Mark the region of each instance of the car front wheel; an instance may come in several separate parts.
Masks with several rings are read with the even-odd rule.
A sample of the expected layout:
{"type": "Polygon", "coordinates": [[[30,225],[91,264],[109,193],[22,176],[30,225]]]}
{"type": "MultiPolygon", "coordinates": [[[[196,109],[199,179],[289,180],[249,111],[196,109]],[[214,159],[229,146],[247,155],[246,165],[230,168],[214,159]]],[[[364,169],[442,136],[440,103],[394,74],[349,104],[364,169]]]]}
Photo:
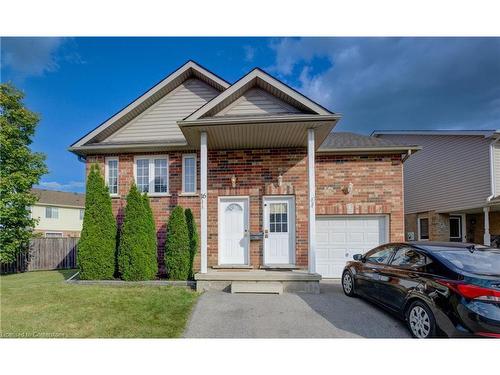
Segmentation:
{"type": "Polygon", "coordinates": [[[350,271],[346,270],[343,274],[342,279],[342,285],[344,293],[348,296],[351,297],[355,296],[354,287],[354,279],[350,271]]]}
{"type": "Polygon", "coordinates": [[[424,303],[419,301],[414,301],[410,306],[407,311],[406,316],[406,320],[410,331],[413,336],[417,338],[430,338],[435,336],[436,327],[434,315],[428,306],[424,303]]]}

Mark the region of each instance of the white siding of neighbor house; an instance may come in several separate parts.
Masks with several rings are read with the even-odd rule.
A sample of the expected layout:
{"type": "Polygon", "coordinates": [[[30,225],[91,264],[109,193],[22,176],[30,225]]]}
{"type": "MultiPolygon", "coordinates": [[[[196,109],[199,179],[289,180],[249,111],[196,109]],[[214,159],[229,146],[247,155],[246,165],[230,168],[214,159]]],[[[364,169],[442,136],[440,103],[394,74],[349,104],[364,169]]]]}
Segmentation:
{"type": "Polygon", "coordinates": [[[415,213],[433,210],[440,212],[451,211],[484,206],[491,193],[490,162],[490,140],[481,136],[441,135],[423,135],[385,134],[380,137],[399,144],[403,143],[422,146],[422,150],[414,154],[404,163],[405,213],[415,213]]]}
{"type": "Polygon", "coordinates": [[[220,93],[217,90],[198,79],[189,79],[166,95],[148,109],[105,140],[104,142],[121,142],[163,140],[184,140],[184,137],[176,122],[183,119],[220,93]]]}
{"type": "Polygon", "coordinates": [[[495,196],[500,196],[500,145],[498,142],[494,145],[493,152],[493,167],[495,179],[495,196]]]}
{"type": "Polygon", "coordinates": [[[62,207],[58,207],[58,219],[45,218],[45,210],[47,206],[36,205],[31,207],[31,217],[39,220],[38,224],[35,227],[36,230],[57,232],[64,231],[81,231],[82,229],[83,220],[80,220],[80,208],[62,207]]]}
{"type": "Polygon", "coordinates": [[[279,99],[261,89],[253,88],[246,92],[239,98],[215,115],[218,116],[241,116],[281,114],[290,113],[301,113],[298,109],[279,99]]]}

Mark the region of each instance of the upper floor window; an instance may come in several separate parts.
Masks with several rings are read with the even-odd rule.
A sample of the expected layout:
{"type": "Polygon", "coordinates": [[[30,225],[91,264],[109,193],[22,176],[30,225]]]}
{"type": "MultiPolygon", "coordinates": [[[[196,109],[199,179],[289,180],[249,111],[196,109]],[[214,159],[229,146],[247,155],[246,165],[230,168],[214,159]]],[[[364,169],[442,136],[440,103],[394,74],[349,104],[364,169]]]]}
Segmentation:
{"type": "Polygon", "coordinates": [[[196,154],[187,154],[183,155],[182,178],[182,191],[185,193],[196,193],[196,181],[197,177],[196,172],[196,154]]]}
{"type": "Polygon", "coordinates": [[[421,240],[429,240],[429,219],[427,218],[419,218],[418,221],[418,239],[421,240]]]}
{"type": "Polygon", "coordinates": [[[45,217],[51,219],[58,219],[58,208],[56,207],[46,207],[45,210],[45,217]]]}
{"type": "Polygon", "coordinates": [[[118,195],[118,182],[119,184],[118,173],[119,163],[118,158],[106,158],[105,177],[108,188],[111,195],[118,195]]]}
{"type": "Polygon", "coordinates": [[[80,209],[79,212],[79,219],[82,220],[83,220],[84,216],[84,209],[80,209]]]}
{"type": "Polygon", "coordinates": [[[135,178],[136,184],[140,192],[145,192],[151,194],[168,194],[168,156],[152,156],[150,157],[135,157],[135,178]]]}

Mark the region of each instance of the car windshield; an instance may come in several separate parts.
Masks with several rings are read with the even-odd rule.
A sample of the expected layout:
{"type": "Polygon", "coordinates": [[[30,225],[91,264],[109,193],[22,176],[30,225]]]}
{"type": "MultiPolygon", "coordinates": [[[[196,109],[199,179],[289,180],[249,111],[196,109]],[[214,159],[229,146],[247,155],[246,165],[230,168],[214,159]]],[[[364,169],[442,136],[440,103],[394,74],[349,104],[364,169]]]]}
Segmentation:
{"type": "Polygon", "coordinates": [[[435,256],[454,265],[457,268],[464,271],[474,273],[485,275],[500,275],[500,252],[493,250],[484,250],[476,248],[473,252],[465,250],[452,250],[438,251],[434,252],[435,256]]]}

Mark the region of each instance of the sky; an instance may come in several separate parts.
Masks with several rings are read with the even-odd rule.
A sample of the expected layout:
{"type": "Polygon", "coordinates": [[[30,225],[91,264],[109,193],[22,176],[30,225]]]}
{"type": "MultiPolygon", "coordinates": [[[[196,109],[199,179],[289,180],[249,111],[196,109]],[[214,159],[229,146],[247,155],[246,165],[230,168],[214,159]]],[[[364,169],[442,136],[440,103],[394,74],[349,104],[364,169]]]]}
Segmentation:
{"type": "Polygon", "coordinates": [[[254,67],[260,67],[332,111],[340,113],[344,116],[335,129],[368,134],[375,130],[421,130],[438,129],[461,130],[500,129],[500,38],[218,38],[0,38],[1,83],[10,82],[24,92],[27,107],[42,117],[31,149],[47,154],[49,173],[43,176],[39,187],[67,191],[84,191],[84,164],[66,149],[78,139],[135,99],[189,59],[194,60],[231,83],[236,81],[254,67]]]}

